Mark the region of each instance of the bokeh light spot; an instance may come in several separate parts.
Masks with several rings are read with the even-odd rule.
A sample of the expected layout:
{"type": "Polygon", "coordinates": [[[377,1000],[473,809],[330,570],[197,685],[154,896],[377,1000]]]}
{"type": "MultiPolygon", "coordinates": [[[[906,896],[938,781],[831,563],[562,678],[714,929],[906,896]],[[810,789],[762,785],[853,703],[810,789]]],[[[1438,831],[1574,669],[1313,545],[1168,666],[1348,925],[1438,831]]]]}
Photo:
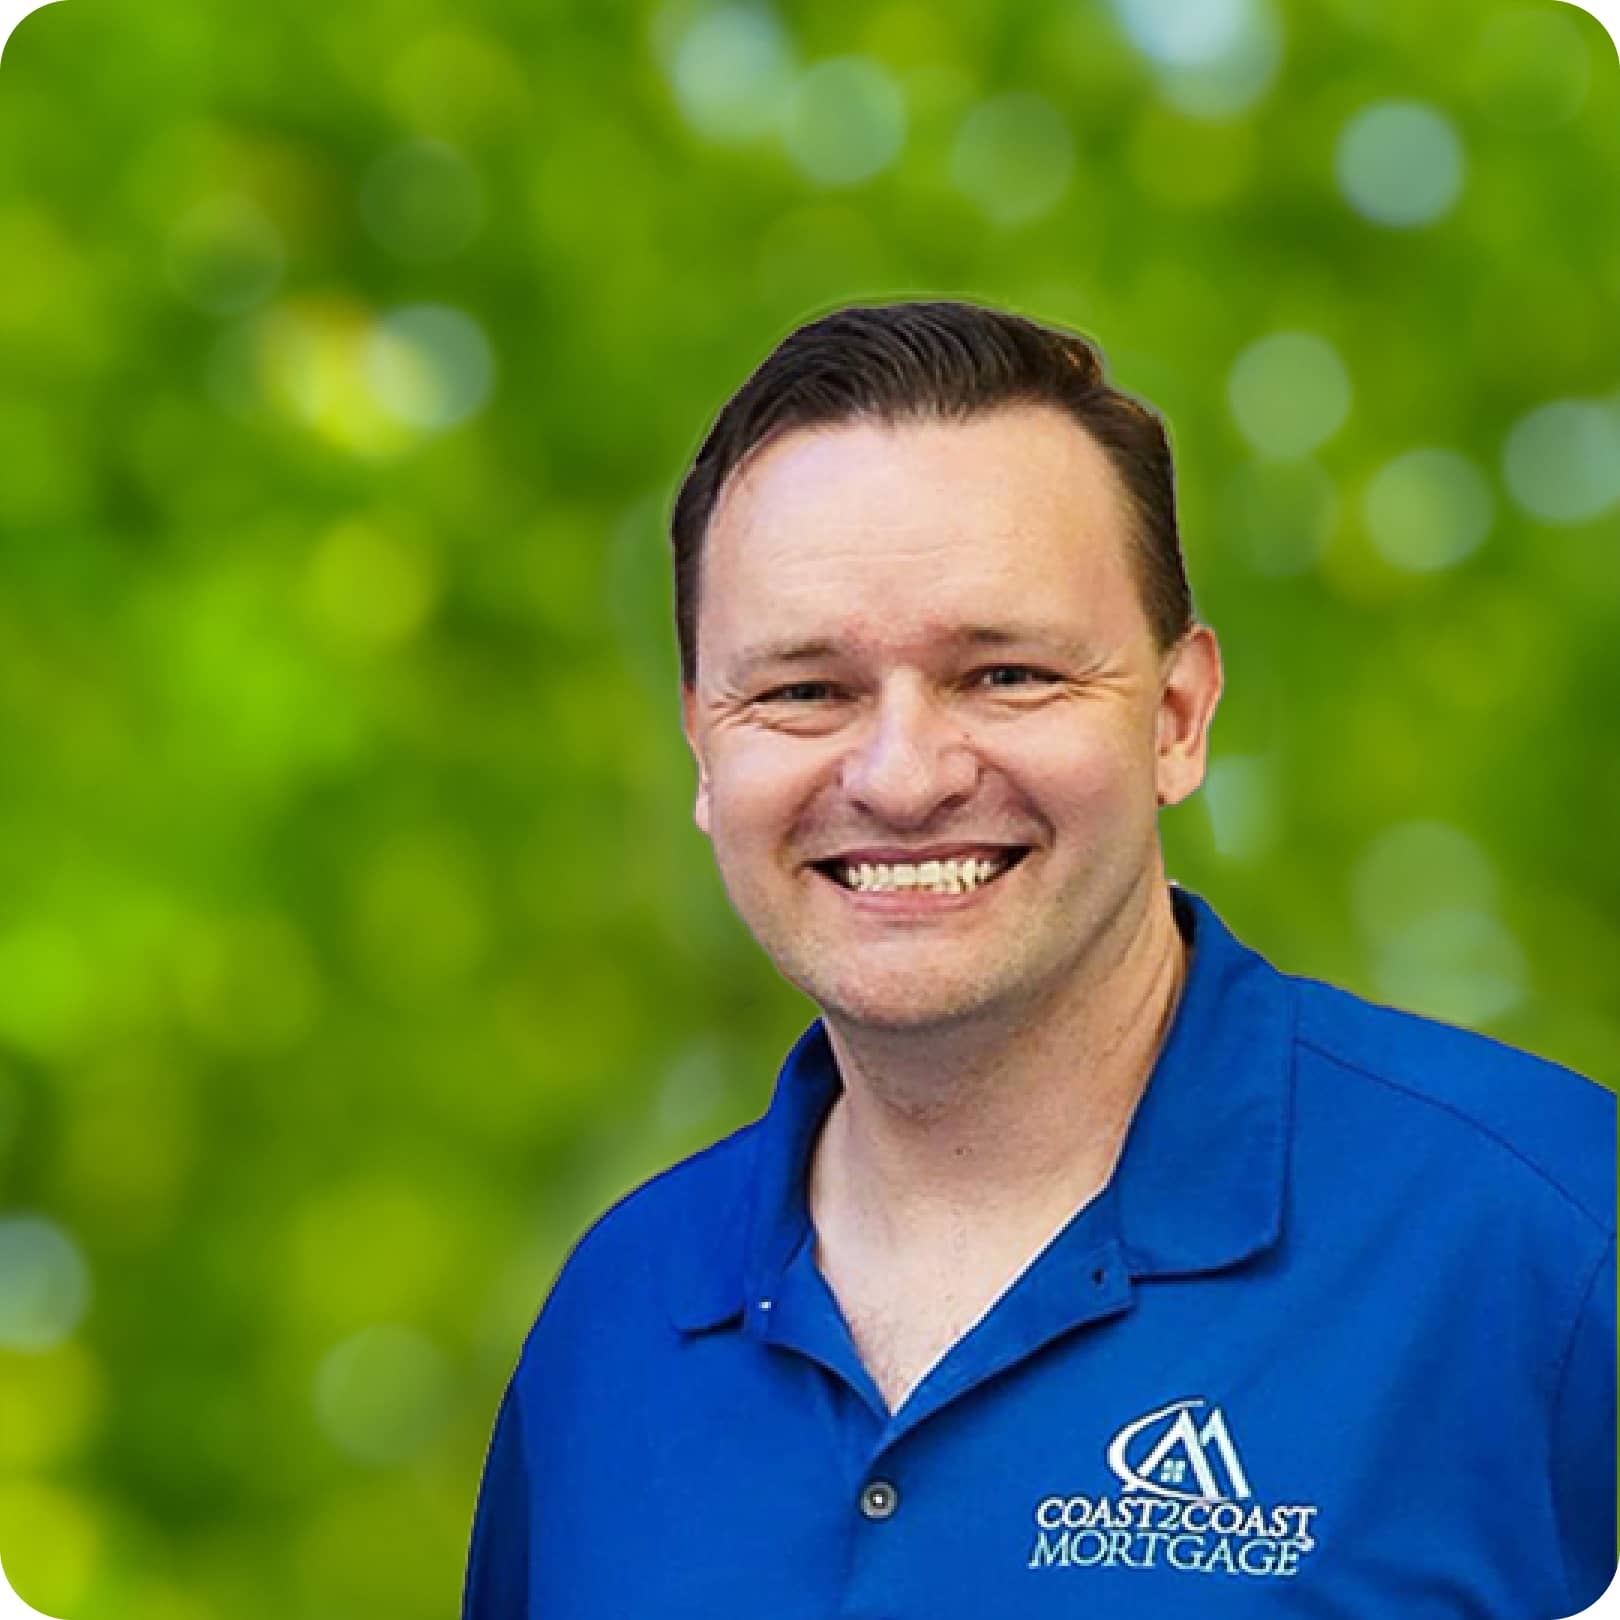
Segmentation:
{"type": "Polygon", "coordinates": [[[373,326],[364,312],[347,304],[313,301],[274,306],[253,324],[254,382],[260,394],[324,439],[358,455],[383,457],[400,453],[418,440],[419,432],[380,405],[361,370],[373,326]]]}
{"type": "Polygon", "coordinates": [[[183,298],[206,313],[223,316],[239,315],[257,307],[272,295],[283,274],[287,255],[280,235],[259,207],[246,197],[232,195],[214,198],[195,207],[180,220],[170,236],[165,263],[171,283],[183,298]]]}
{"type": "Polygon", "coordinates": [[[784,105],[781,129],[784,144],[798,166],[810,179],[827,186],[853,185],[870,178],[891,164],[904,144],[906,125],[904,98],[893,80],[876,62],[860,57],[842,57],[819,62],[799,75],[784,105]]]}
{"type": "Polygon", "coordinates": [[[89,1271],[77,1245],[56,1223],[39,1215],[0,1216],[0,1347],[30,1352],[53,1349],[75,1331],[88,1308],[91,1292],[89,1271]]]}
{"type": "Polygon", "coordinates": [[[1620,415],[1592,400],[1559,400],[1535,409],[1514,425],[1503,447],[1503,476],[1514,499],[1529,514],[1549,524],[1575,524],[1598,517],[1620,501],[1620,415]]]}
{"type": "Polygon", "coordinates": [[[379,406],[400,421],[428,431],[446,430],[469,419],[485,405],[494,381],[494,357],[480,325],[465,313],[442,305],[424,304],[398,308],[377,323],[364,349],[363,366],[366,383],[379,406]]]}
{"type": "Polygon", "coordinates": [[[1112,0],[1113,8],[1127,36],[1142,53],[1155,62],[1180,66],[1198,65],[1219,60],[1235,48],[1252,25],[1255,10],[1252,0],[1112,0]]]}
{"type": "Polygon", "coordinates": [[[1528,977],[1522,950],[1494,913],[1498,884],[1487,854],[1461,830],[1444,822],[1418,821],[1395,826],[1378,838],[1352,872],[1351,899],[1357,922],[1372,945],[1374,978],[1380,995],[1396,1005],[1460,1024],[1480,1025],[1512,1009],[1524,997],[1528,977]]]}
{"type": "Polygon", "coordinates": [[[684,116],[699,133],[721,141],[746,140],[770,130],[792,83],[794,66],[789,42],[776,18],[763,7],[735,5],[718,7],[699,16],[676,43],[669,66],[673,88],[684,116]]]}
{"type": "Polygon", "coordinates": [[[385,248],[399,258],[415,262],[432,262],[450,258],[470,244],[484,223],[487,212],[483,188],[476,173],[456,149],[440,140],[418,139],[402,144],[377,159],[365,176],[360,193],[360,212],[370,232],[385,248]]]}
{"type": "Polygon", "coordinates": [[[424,8],[392,17],[383,31],[363,25],[341,35],[352,51],[348,67],[358,92],[369,98],[382,97],[404,127],[430,132],[479,149],[509,141],[525,128],[533,107],[535,63],[533,53],[492,29],[488,33],[475,32],[483,14],[424,8]]]}
{"type": "Polygon", "coordinates": [[[727,1054],[716,1040],[704,1040],[684,1050],[664,1072],[656,1095],[656,1116],[660,1128],[670,1137],[679,1139],[707,1123],[725,1098],[727,1087],[727,1054]]]}
{"type": "Polygon", "coordinates": [[[1044,215],[1058,203],[1070,183],[1075,165],[1074,140],[1066,120],[1050,101],[1029,92],[1011,92],[983,102],[967,114],[958,133],[951,155],[951,174],[956,185],[989,217],[1003,226],[1020,224],[1044,215]]]}
{"type": "Polygon", "coordinates": [[[1159,92],[1166,102],[1185,114],[1212,125],[1236,117],[1257,103],[1273,87],[1283,58],[1283,38],[1281,29],[1269,9],[1256,15],[1252,24],[1226,53],[1212,61],[1189,66],[1164,66],[1158,72],[1159,92]]]}
{"type": "Polygon", "coordinates": [[[1526,994],[1528,974],[1522,949],[1500,920],[1484,912],[1462,910],[1430,913],[1382,940],[1375,955],[1374,978],[1379,994],[1392,1003],[1435,1018],[1470,1027],[1483,1026],[1518,1006],[1526,994]]]}
{"type": "Polygon", "coordinates": [[[1342,132],[1336,150],[1336,172],[1341,191],[1355,212],[1373,223],[1392,228],[1412,228],[1436,222],[1451,210],[1461,193],[1465,175],[1464,148],[1452,122],[1435,108],[1420,102],[1390,101],[1365,107],[1349,121],[1342,132]]]}
{"type": "Polygon", "coordinates": [[[1228,400],[1239,429],[1255,448],[1272,457],[1300,456],[1317,448],[1339,430],[1349,414],[1352,392],[1346,369],[1336,350],[1323,338],[1307,332],[1278,332],[1257,340],[1238,357],[1228,378],[1228,400]]]}
{"type": "Polygon", "coordinates": [[[314,1405],[323,1430],[341,1451],[358,1461],[380,1466],[409,1458],[431,1439],[447,1414],[450,1373],[444,1356],[425,1335],[404,1326],[381,1324],[362,1330],[328,1352],[315,1374],[314,1405]]]}
{"type": "Polygon", "coordinates": [[[1448,822],[1414,821],[1392,827],[1378,837],[1355,867],[1351,883],[1352,908],[1359,926],[1369,938],[1377,939],[1395,932],[1432,911],[1492,910],[1497,899],[1497,880],[1490,859],[1473,839],[1448,822]]]}
{"type": "Polygon", "coordinates": [[[1374,476],[1366,490],[1363,508],[1367,530],[1378,551],[1397,567],[1414,572],[1432,572],[1452,566],[1475,551],[1489,534],[1494,520],[1494,502],[1488,481],[1472,460],[1456,452],[1436,447],[1406,452],[1386,464],[1374,476]]]}
{"type": "Polygon", "coordinates": [[[1274,778],[1266,761],[1254,757],[1228,756],[1212,760],[1201,790],[1217,852],[1229,860],[1241,862],[1256,859],[1274,847],[1278,818],[1274,778]]]}
{"type": "Polygon", "coordinates": [[[430,615],[438,594],[438,574],[432,558],[419,544],[412,545],[381,522],[357,517],[339,524],[323,535],[309,562],[305,594],[311,615],[338,640],[365,648],[391,647],[404,642],[417,633],[430,615]]]}
{"type": "Polygon", "coordinates": [[[1125,33],[1154,69],[1160,95],[1169,104],[1187,115],[1213,122],[1232,117],[1257,101],[1275,81],[1283,50],[1282,28],[1270,0],[1112,0],[1113,9],[1125,33]]]}

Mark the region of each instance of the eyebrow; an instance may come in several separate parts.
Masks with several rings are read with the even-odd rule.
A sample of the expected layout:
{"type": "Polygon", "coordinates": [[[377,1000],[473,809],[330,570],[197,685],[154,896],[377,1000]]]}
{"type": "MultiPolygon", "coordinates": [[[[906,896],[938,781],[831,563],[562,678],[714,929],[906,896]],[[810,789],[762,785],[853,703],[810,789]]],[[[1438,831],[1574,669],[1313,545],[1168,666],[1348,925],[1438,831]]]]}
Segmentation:
{"type": "MultiPolygon", "coordinates": [[[[984,648],[1028,647],[1042,648],[1074,663],[1088,663],[1093,655],[1091,649],[1064,631],[1036,624],[1006,623],[962,626],[941,638],[946,646],[956,651],[984,648]]],[[[844,656],[847,648],[826,637],[761,643],[744,648],[731,666],[735,678],[744,679],[763,668],[801,665],[844,656]]]]}

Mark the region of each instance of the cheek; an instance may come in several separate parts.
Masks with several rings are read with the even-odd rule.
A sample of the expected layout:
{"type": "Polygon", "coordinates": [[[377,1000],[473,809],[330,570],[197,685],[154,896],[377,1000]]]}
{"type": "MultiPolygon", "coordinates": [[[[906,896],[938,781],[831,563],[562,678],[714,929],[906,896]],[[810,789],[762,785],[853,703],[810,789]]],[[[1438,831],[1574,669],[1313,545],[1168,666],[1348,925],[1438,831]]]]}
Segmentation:
{"type": "Polygon", "coordinates": [[[1150,742],[1125,725],[1080,727],[1054,727],[1048,735],[1029,739],[1031,746],[1021,749],[1017,764],[1007,763],[1014,778],[1028,784],[1059,815],[1066,807],[1130,802],[1144,790],[1152,791],[1155,763],[1150,742]]]}
{"type": "Polygon", "coordinates": [[[764,736],[732,739],[710,759],[710,796],[715,835],[737,847],[779,841],[800,821],[816,794],[819,778],[816,761],[802,741],[764,736]]]}

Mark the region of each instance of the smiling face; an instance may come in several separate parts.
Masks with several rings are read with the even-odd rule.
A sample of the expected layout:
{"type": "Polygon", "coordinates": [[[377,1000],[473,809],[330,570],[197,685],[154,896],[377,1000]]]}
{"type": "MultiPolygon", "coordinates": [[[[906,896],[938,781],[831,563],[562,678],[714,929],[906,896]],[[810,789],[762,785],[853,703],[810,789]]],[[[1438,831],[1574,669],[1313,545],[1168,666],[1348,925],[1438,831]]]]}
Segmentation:
{"type": "Polygon", "coordinates": [[[790,432],[757,453],[726,486],[704,542],[696,686],[683,692],[684,727],[699,767],[696,822],[709,835],[730,901],[780,970],[836,1023],[894,1030],[1043,1015],[1105,980],[1163,887],[1156,812],[1198,786],[1221,672],[1212,634],[1200,627],[1168,654],[1156,649],[1129,564],[1125,498],[1104,453],[1083,429],[1052,407],[1003,409],[964,424],[848,425],[790,432]]]}

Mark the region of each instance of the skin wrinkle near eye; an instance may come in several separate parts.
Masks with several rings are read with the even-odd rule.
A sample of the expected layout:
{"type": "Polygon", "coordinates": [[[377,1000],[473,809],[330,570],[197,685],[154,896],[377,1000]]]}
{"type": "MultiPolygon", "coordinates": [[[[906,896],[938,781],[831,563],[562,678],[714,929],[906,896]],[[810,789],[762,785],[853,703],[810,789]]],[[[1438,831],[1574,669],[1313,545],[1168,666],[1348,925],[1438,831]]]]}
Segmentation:
{"type": "MultiPolygon", "coordinates": [[[[1001,721],[1044,712],[1052,702],[1083,700],[1110,693],[1128,698],[1139,681],[1130,671],[1112,667],[1105,656],[1097,656],[1092,666],[1069,675],[1027,664],[1001,663],[976,667],[961,678],[968,695],[991,699],[990,719],[1001,721]],[[1010,685],[981,683],[986,675],[1013,671],[1038,678],[1010,685]]],[[[852,695],[838,680],[804,680],[785,683],[758,693],[725,690],[713,696],[707,704],[713,723],[722,728],[732,723],[790,737],[822,738],[838,727],[836,717],[828,712],[841,698],[852,695]],[[789,691],[816,688],[835,694],[826,698],[793,700],[782,695],[789,691]]],[[[989,639],[1000,640],[1004,632],[971,627],[943,638],[948,645],[989,639]]],[[[831,642],[803,643],[805,657],[831,642]]],[[[1022,642],[1032,639],[1027,632],[1008,633],[1008,638],[1022,642]]],[[[981,707],[977,712],[982,719],[987,712],[981,707]]],[[[1166,666],[1174,654],[1165,655],[1166,666]]]]}
{"type": "MultiPolygon", "coordinates": [[[[970,624],[928,639],[929,645],[955,652],[974,650],[1024,648],[1039,656],[1056,656],[1058,661],[1082,668],[1098,659],[1095,651],[1058,630],[1035,625],[992,625],[970,624]]],[[[787,641],[744,648],[733,661],[726,685],[736,690],[746,686],[760,671],[770,668],[845,657],[847,650],[831,639],[817,638],[806,641],[787,641]]]]}
{"type": "MultiPolygon", "coordinates": [[[[1048,687],[1062,682],[1064,677],[1053,671],[1039,669],[1032,666],[1002,664],[972,671],[964,678],[963,685],[970,690],[980,686],[986,676],[994,674],[1011,673],[1035,677],[1032,682],[1021,681],[1012,686],[996,686],[995,690],[1014,691],[1021,687],[1048,687]]],[[[816,680],[807,680],[787,683],[759,694],[751,700],[755,703],[792,702],[789,693],[818,689],[835,693],[839,690],[835,682],[816,680]]]]}
{"type": "MultiPolygon", "coordinates": [[[[1002,715],[1033,712],[1064,695],[1062,688],[1075,684],[1057,672],[1027,666],[1001,664],[972,670],[958,683],[965,697],[990,699],[1002,715]],[[987,682],[985,676],[1008,673],[1029,677],[1010,684],[987,682]]],[[[831,723],[827,710],[850,693],[832,681],[806,681],[788,683],[741,700],[743,714],[763,715],[766,724],[784,725],[831,723]],[[826,696],[792,698],[792,692],[818,692],[826,696]]]]}

